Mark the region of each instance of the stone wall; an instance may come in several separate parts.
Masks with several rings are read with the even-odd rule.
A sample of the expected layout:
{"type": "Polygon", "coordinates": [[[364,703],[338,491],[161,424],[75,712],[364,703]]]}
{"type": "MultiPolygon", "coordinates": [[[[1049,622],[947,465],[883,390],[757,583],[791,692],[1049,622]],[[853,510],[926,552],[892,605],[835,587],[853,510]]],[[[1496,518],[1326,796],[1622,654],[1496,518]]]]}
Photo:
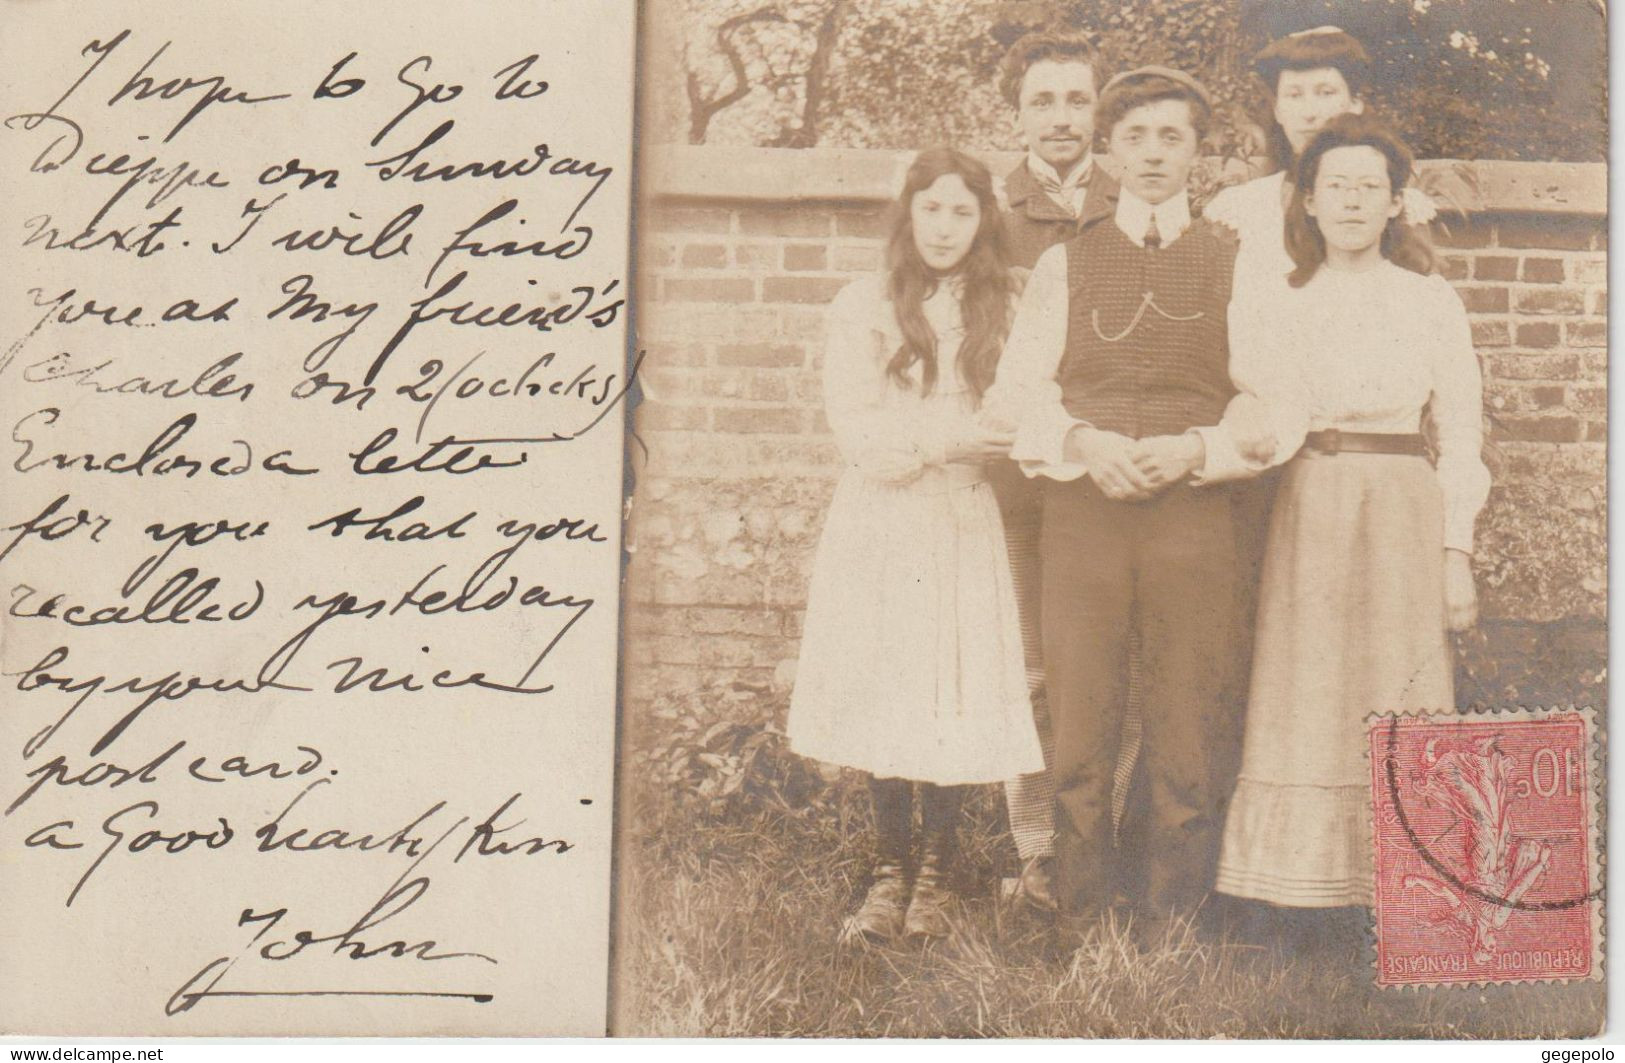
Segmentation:
{"type": "MultiPolygon", "coordinates": [[[[631,456],[637,483],[628,538],[633,551],[627,595],[627,697],[636,706],[658,691],[690,691],[730,682],[783,689],[793,672],[811,558],[836,473],[837,457],[822,415],[819,377],[826,305],[845,282],[880,265],[885,205],[899,185],[908,156],[893,152],[680,148],[648,153],[640,218],[638,344],[647,351],[631,456]]],[[[1465,300],[1484,370],[1494,492],[1479,525],[1478,568],[1486,630],[1523,654],[1556,637],[1568,648],[1557,660],[1596,658],[1606,641],[1606,174],[1601,164],[1425,163],[1469,214],[1444,216],[1436,234],[1444,271],[1465,300]]],[[[1001,174],[1016,160],[1000,156],[988,160],[1001,174]]]]}

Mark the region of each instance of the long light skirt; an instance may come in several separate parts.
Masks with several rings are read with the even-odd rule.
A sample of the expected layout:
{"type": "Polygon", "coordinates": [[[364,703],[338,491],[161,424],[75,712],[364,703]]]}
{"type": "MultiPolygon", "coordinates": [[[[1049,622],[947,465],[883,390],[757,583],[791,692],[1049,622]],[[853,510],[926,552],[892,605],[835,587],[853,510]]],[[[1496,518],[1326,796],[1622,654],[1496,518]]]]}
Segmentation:
{"type": "Polygon", "coordinates": [[[908,485],[887,485],[849,471],[837,486],[816,557],[788,726],[791,748],[802,755],[882,775],[947,785],[994,782],[1044,767],[1026,684],[1018,614],[998,507],[986,482],[954,483],[930,476],[908,485]]]}
{"type": "Polygon", "coordinates": [[[1421,457],[1359,454],[1310,455],[1293,459],[1273,511],[1263,575],[1242,769],[1227,820],[1216,888],[1228,894],[1303,908],[1371,904],[1373,886],[1370,773],[1365,734],[1367,714],[1386,711],[1453,712],[1451,662],[1443,606],[1443,522],[1441,494],[1431,466],[1421,457]]]}

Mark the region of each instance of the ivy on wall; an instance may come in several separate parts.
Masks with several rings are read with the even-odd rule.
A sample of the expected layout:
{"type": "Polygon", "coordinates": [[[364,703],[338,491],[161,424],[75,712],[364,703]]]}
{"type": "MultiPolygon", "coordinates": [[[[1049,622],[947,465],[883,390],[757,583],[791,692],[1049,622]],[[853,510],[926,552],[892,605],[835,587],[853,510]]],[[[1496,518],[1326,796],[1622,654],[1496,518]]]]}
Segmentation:
{"type": "Polygon", "coordinates": [[[995,89],[997,64],[1010,42],[1030,30],[1059,26],[1091,33],[1115,69],[1154,61],[1189,71],[1210,87],[1223,117],[1212,148],[1223,155],[1255,152],[1268,107],[1248,60],[1267,39],[1300,29],[1337,23],[1363,39],[1375,60],[1372,105],[1398,125],[1420,157],[1600,161],[1606,148],[1604,21],[1597,0],[658,0],[652,6],[651,86],[644,101],[648,136],[692,143],[908,148],[945,142],[973,149],[1017,147],[1010,111],[995,89]]]}

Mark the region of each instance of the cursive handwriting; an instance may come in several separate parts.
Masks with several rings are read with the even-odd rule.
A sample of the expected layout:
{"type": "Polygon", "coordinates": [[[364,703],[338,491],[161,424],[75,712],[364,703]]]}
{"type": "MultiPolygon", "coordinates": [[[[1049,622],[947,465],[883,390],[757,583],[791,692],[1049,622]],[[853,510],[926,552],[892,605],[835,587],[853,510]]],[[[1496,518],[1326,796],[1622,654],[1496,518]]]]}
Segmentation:
{"type": "Polygon", "coordinates": [[[403,938],[381,940],[371,933],[406,912],[427,894],[433,883],[429,876],[416,873],[420,864],[467,821],[465,817],[452,824],[438,839],[425,848],[370,907],[343,930],[327,932],[303,929],[265,941],[290,914],[286,906],[263,911],[243,908],[237,926],[260,926],[238,957],[221,956],[211,960],[184,982],[170,997],[164,1011],[171,1016],[182,1014],[209,998],[295,997],[321,995],[446,997],[488,1002],[491,994],[436,991],[368,990],[228,990],[219,988],[241,959],[250,958],[278,963],[299,959],[342,958],[353,961],[384,959],[408,959],[418,962],[476,960],[493,965],[499,962],[488,954],[471,951],[444,951],[435,939],[408,940],[403,938]]]}
{"type": "Polygon", "coordinates": [[[513,45],[513,12],[477,12],[442,34],[413,7],[378,34],[376,20],[336,7],[311,18],[247,12],[214,38],[181,17],[63,31],[63,20],[20,8],[14,96],[0,125],[12,172],[6,199],[13,270],[0,331],[0,498],[0,628],[4,634],[0,863],[44,890],[0,891],[0,935],[29,964],[49,950],[86,957],[82,978],[39,966],[42,999],[92,999],[176,1017],[270,1003],[329,998],[406,1002],[436,1024],[461,1003],[489,1003],[546,953],[596,955],[570,925],[585,872],[599,873],[610,815],[588,814],[593,835],[549,817],[609,785],[592,744],[611,740],[601,652],[613,652],[622,498],[609,431],[635,385],[641,354],[628,361],[627,142],[598,120],[600,65],[568,57],[583,41],[575,1],[548,8],[542,45],[513,45]],[[194,954],[162,947],[181,920],[204,935],[194,954]],[[44,897],[48,920],[10,903],[44,897]]]}
{"type": "Polygon", "coordinates": [[[41,428],[51,429],[61,417],[61,409],[52,407],[35,411],[24,416],[13,426],[11,439],[20,446],[20,453],[11,465],[17,472],[28,473],[48,468],[54,471],[70,470],[97,473],[161,476],[175,474],[189,479],[203,472],[220,477],[238,476],[256,469],[288,476],[309,476],[319,470],[292,464],[293,452],[285,447],[256,460],[252,444],[242,439],[231,440],[230,453],[206,458],[194,458],[182,452],[171,453],[197,424],[198,415],[189,413],[181,416],[164,429],[134,458],[122,450],[103,456],[93,451],[78,453],[58,452],[34,459],[36,441],[29,433],[41,428]]]}
{"type": "Polygon", "coordinates": [[[288,93],[254,96],[245,91],[232,88],[222,75],[174,77],[161,82],[146,73],[174,43],[167,40],[107,101],[107,107],[115,106],[127,98],[138,102],[156,98],[163,101],[175,99],[195,99],[190,108],[177,120],[163,139],[167,143],[207,109],[218,104],[236,104],[251,105],[288,99],[288,93]]]}

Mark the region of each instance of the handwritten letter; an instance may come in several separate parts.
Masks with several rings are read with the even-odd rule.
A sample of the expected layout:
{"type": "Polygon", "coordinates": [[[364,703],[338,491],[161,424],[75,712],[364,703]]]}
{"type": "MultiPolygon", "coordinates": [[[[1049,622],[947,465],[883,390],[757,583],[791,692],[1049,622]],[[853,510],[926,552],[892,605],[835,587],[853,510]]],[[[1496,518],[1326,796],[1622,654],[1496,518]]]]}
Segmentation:
{"type": "Polygon", "coordinates": [[[457,4],[74,4],[7,4],[0,65],[0,592],[0,1004],[6,1032],[72,1034],[596,1034],[604,1031],[624,396],[636,367],[626,350],[633,4],[575,0],[457,4]]]}

